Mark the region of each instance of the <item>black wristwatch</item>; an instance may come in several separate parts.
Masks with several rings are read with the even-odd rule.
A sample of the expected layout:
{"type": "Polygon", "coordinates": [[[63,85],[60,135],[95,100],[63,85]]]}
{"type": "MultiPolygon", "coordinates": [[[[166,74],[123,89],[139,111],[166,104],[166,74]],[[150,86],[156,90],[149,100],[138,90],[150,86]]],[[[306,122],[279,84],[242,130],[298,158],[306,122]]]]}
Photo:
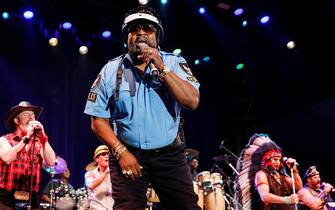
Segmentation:
{"type": "Polygon", "coordinates": [[[29,143],[29,139],[26,135],[25,137],[22,138],[24,139],[22,139],[25,144],[29,143]]]}

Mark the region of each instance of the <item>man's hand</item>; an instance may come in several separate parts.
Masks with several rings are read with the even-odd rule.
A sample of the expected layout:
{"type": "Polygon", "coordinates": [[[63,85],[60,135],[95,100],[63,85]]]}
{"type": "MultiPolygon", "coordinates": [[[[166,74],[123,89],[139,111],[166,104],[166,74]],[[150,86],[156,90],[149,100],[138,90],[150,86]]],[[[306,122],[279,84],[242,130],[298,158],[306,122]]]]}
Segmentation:
{"type": "Polygon", "coordinates": [[[127,150],[125,150],[121,155],[119,162],[122,172],[127,178],[129,178],[133,179],[133,180],[142,176],[142,172],[141,171],[142,167],[139,164],[136,158],[127,150]]]}
{"type": "Polygon", "coordinates": [[[36,135],[36,136],[40,142],[40,143],[44,145],[48,140],[48,137],[45,132],[44,129],[43,125],[38,121],[30,121],[28,124],[27,129],[26,127],[27,134],[26,136],[30,139],[34,138],[34,135],[36,135]]]}

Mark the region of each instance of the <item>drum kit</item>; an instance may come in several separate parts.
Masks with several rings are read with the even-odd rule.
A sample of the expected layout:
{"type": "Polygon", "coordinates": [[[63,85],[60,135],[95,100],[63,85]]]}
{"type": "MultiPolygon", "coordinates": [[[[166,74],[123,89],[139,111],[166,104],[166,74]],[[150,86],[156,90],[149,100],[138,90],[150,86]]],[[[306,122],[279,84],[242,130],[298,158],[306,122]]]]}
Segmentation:
{"type": "MultiPolygon", "coordinates": [[[[204,171],[199,173],[194,181],[193,180],[194,191],[198,196],[198,205],[204,210],[226,210],[226,201],[224,190],[224,183],[222,179],[222,175],[216,172],[212,173],[208,171],[204,171]]],[[[150,185],[147,190],[147,206],[146,210],[153,210],[160,209],[160,201],[158,196],[150,185]]]]}
{"type": "MultiPolygon", "coordinates": [[[[229,187],[230,178],[221,170],[212,170],[210,171],[203,171],[197,174],[193,181],[194,192],[198,195],[198,205],[204,210],[229,210],[234,209],[231,207],[232,201],[231,203],[232,196],[227,193],[231,190],[228,188],[226,193],[224,189],[229,187]],[[224,174],[225,179],[222,178],[224,174]]],[[[146,210],[154,210],[160,208],[155,208],[155,206],[159,206],[160,202],[159,198],[152,187],[149,185],[147,192],[147,206],[146,210]]],[[[199,153],[196,149],[186,148],[185,151],[185,155],[189,158],[198,157],[199,153]]],[[[227,161],[226,156],[224,157],[220,155],[213,158],[214,161],[218,162],[227,161]]],[[[220,169],[217,165],[217,169],[220,169]]]]}
{"type": "MultiPolygon", "coordinates": [[[[193,181],[194,192],[198,195],[198,205],[204,210],[229,210],[233,209],[232,204],[232,199],[231,179],[221,168],[217,163],[224,163],[228,165],[235,173],[234,167],[230,163],[232,159],[231,159],[229,155],[220,155],[213,158],[215,162],[215,168],[213,168],[209,171],[203,171],[197,174],[193,181]]],[[[193,149],[185,149],[185,154],[189,157],[193,157],[198,156],[199,152],[193,149]]]]}
{"type": "MultiPolygon", "coordinates": [[[[61,183],[57,188],[52,185],[52,189],[50,191],[50,203],[41,203],[40,205],[41,209],[46,209],[67,210],[77,209],[80,210],[89,210],[88,194],[85,186],[76,190],[68,185],[61,182],[61,183]]],[[[64,159],[58,156],[56,158],[55,165],[53,167],[42,165],[43,169],[50,174],[52,179],[54,178],[54,175],[63,174],[67,169],[67,165],[64,159]]]]}

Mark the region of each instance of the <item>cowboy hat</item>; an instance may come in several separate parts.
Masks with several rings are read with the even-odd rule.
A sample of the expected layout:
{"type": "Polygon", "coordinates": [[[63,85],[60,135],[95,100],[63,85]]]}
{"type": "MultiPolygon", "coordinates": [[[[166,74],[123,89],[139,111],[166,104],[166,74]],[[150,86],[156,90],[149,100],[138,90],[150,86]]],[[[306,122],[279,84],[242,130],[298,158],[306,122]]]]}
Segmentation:
{"type": "Polygon", "coordinates": [[[109,151],[108,147],[105,145],[101,145],[99,146],[98,146],[95,150],[94,154],[93,159],[95,159],[102,153],[108,153],[109,151]]]}
{"type": "Polygon", "coordinates": [[[19,104],[11,108],[5,113],[4,118],[4,123],[5,127],[9,130],[15,129],[15,127],[14,118],[17,117],[18,114],[24,111],[33,111],[35,115],[35,118],[38,119],[40,115],[43,110],[43,107],[42,107],[31,105],[31,103],[27,101],[21,101],[19,104]]]}

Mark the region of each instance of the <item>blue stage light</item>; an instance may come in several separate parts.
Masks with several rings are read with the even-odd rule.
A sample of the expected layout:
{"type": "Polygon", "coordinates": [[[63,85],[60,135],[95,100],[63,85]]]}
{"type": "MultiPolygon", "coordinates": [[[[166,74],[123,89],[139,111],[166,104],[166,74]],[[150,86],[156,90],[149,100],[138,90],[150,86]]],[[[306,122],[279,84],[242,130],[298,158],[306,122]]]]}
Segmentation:
{"type": "Polygon", "coordinates": [[[34,15],[35,14],[31,11],[25,11],[23,14],[23,16],[27,19],[32,19],[34,15]]]}

